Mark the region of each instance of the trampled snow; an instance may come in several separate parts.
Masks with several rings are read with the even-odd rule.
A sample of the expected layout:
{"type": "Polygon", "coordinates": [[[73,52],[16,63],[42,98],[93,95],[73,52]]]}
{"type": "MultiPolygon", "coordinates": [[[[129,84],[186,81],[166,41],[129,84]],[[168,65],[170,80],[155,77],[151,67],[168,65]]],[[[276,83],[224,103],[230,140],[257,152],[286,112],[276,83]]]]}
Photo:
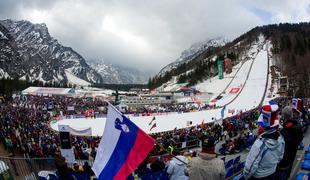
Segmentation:
{"type": "MultiPolygon", "coordinates": [[[[227,105],[224,117],[232,116],[233,114],[228,113],[228,109],[232,109],[245,111],[257,107],[264,98],[266,86],[268,68],[268,62],[266,44],[258,44],[262,46],[255,52],[251,50],[251,54],[253,54],[253,59],[245,62],[231,84],[237,85],[240,81],[244,87],[230,104],[227,105]],[[249,68],[251,62],[253,62],[252,69],[249,68]],[[240,76],[238,75],[240,71],[240,76]]],[[[221,119],[221,108],[197,112],[181,113],[171,113],[158,115],[154,114],[150,116],[134,116],[130,115],[129,118],[138,126],[147,133],[151,133],[167,131],[177,128],[184,128],[189,127],[188,121],[192,121],[192,125],[199,125],[203,121],[206,123],[221,119]],[[156,127],[150,132],[150,122],[155,115],[156,127]]],[[[51,126],[54,130],[58,130],[58,124],[68,125],[74,129],[83,129],[91,127],[93,136],[102,136],[106,119],[104,118],[98,118],[96,119],[69,119],[61,120],[55,123],[51,123],[51,126]]],[[[216,103],[226,104],[223,102],[229,102],[232,97],[224,96],[216,103]]],[[[228,83],[226,83],[222,90],[224,90],[228,83]]],[[[222,88],[218,88],[219,93],[222,88]]]]}

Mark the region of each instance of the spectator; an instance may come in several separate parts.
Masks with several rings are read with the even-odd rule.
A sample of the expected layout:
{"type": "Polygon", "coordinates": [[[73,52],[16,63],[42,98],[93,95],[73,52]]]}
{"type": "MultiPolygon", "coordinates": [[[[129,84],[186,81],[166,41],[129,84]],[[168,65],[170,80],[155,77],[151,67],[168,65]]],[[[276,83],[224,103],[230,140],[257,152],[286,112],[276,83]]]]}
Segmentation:
{"type": "Polygon", "coordinates": [[[142,180],[159,180],[157,179],[164,180],[168,180],[169,178],[167,172],[165,170],[165,165],[163,161],[162,162],[159,158],[155,158],[157,159],[151,164],[151,169],[148,174],[142,177],[142,180]]]}
{"type": "Polygon", "coordinates": [[[216,158],[216,154],[212,153],[212,154],[207,153],[209,152],[204,146],[201,151],[198,155],[198,157],[195,157],[190,160],[185,171],[186,174],[188,174],[190,180],[199,180],[203,179],[214,180],[220,180],[224,179],[225,173],[224,162],[220,159],[216,158]]]}
{"type": "Polygon", "coordinates": [[[233,140],[229,140],[227,146],[228,146],[228,150],[227,148],[229,154],[233,154],[235,151],[235,144],[233,140]]]}
{"type": "Polygon", "coordinates": [[[270,102],[262,105],[262,112],[258,120],[259,124],[265,128],[265,132],[260,135],[256,140],[251,149],[247,157],[245,164],[244,172],[243,173],[246,179],[257,180],[257,179],[272,180],[274,176],[276,169],[277,165],[283,157],[285,144],[284,140],[282,136],[278,130],[279,124],[279,120],[277,114],[278,109],[278,105],[274,103],[270,102]]]}
{"type": "Polygon", "coordinates": [[[95,147],[93,147],[91,148],[90,159],[88,159],[94,161],[96,156],[96,152],[97,154],[95,147]]]}
{"type": "Polygon", "coordinates": [[[74,163],[72,169],[73,170],[71,176],[73,180],[76,180],[85,179],[85,176],[83,167],[79,165],[76,163],[74,163]]]}
{"type": "Polygon", "coordinates": [[[86,179],[89,179],[92,175],[93,177],[94,173],[89,165],[87,161],[86,161],[83,166],[83,168],[86,179]]]}
{"type": "Polygon", "coordinates": [[[146,157],[140,165],[139,165],[135,171],[135,172],[138,176],[139,178],[146,177],[147,177],[148,171],[149,173],[148,166],[149,157],[147,157],[147,159],[146,157]]]}
{"type": "Polygon", "coordinates": [[[67,179],[67,165],[65,159],[60,153],[60,151],[56,151],[55,154],[54,158],[55,160],[55,165],[61,179],[67,179]]]}
{"type": "Polygon", "coordinates": [[[184,174],[187,163],[188,163],[186,157],[179,154],[181,153],[177,150],[176,149],[173,153],[173,155],[177,157],[175,157],[170,161],[168,165],[167,172],[169,174],[170,180],[186,180],[189,178],[184,174]]]}
{"type": "Polygon", "coordinates": [[[293,120],[292,109],[291,107],[287,106],[282,110],[283,128],[281,131],[281,135],[282,135],[285,141],[285,150],[283,158],[278,165],[276,174],[275,179],[278,180],[286,180],[289,178],[294,160],[295,158],[298,147],[301,142],[303,138],[303,134],[302,127],[298,120],[293,120]]]}

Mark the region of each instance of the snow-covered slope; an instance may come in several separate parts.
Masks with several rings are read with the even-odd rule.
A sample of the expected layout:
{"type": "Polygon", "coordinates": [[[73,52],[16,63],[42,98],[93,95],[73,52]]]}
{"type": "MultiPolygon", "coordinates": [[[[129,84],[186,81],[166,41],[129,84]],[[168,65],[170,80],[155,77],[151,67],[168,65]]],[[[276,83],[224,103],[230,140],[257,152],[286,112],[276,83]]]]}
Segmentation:
{"type": "Polygon", "coordinates": [[[211,47],[219,47],[225,45],[227,42],[227,40],[221,37],[219,37],[217,38],[200,42],[194,44],[188,49],[184,50],[181,54],[181,56],[173,62],[169,64],[162,69],[160,71],[157,76],[162,76],[173,69],[176,68],[182,64],[192,60],[206,50],[211,47]]]}
{"type": "MultiPolygon", "coordinates": [[[[242,76],[236,76],[233,81],[239,81],[240,77],[244,81],[243,85],[243,89],[239,93],[232,101],[228,103],[224,113],[224,117],[234,116],[235,114],[228,113],[228,110],[233,109],[237,112],[241,110],[243,111],[253,109],[251,108],[257,107],[264,98],[264,94],[266,89],[268,66],[267,49],[270,42],[263,39],[260,39],[253,47],[257,47],[255,54],[251,59],[245,62],[251,62],[253,68],[246,68],[245,73],[247,77],[245,81],[242,76]]],[[[128,115],[135,124],[147,133],[153,133],[166,131],[170,131],[176,128],[184,128],[188,127],[188,121],[192,121],[192,125],[198,125],[202,122],[208,123],[221,118],[221,108],[195,112],[183,113],[171,112],[173,113],[164,113],[156,116],[156,122],[157,126],[151,131],[149,123],[153,118],[153,116],[144,116],[128,115]]],[[[54,130],[58,130],[58,125],[61,124],[68,125],[74,128],[86,128],[91,127],[92,129],[93,136],[101,135],[103,134],[106,118],[100,119],[97,118],[90,121],[87,119],[66,119],[52,123],[51,126],[54,130]]],[[[224,97],[219,101],[224,101],[229,102],[225,99],[230,97],[224,97]]],[[[252,50],[247,51],[251,54],[252,50]]],[[[213,81],[213,83],[219,83],[214,81],[213,81]]]]}
{"type": "Polygon", "coordinates": [[[67,76],[68,82],[69,84],[73,84],[81,86],[88,86],[92,84],[84,80],[79,78],[67,71],[65,72],[66,74],[66,78],[67,76]]]}

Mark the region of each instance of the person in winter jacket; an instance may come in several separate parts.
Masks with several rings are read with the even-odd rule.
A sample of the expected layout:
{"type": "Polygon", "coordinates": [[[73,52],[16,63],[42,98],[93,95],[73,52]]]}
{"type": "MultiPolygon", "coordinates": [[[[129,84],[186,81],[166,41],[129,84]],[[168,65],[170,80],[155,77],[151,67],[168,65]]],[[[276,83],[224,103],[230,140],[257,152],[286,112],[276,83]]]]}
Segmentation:
{"type": "Polygon", "coordinates": [[[161,159],[157,158],[150,166],[151,168],[149,172],[147,174],[143,175],[141,179],[144,180],[169,180],[169,178],[165,169],[165,165],[163,161],[161,159]]]}
{"type": "Polygon", "coordinates": [[[287,106],[282,110],[283,128],[280,132],[283,137],[284,137],[285,143],[285,150],[283,158],[278,165],[276,174],[275,179],[278,180],[286,180],[289,178],[294,160],[298,149],[298,147],[301,142],[303,138],[303,133],[302,126],[298,120],[294,120],[293,117],[293,111],[291,107],[287,106]]]}
{"type": "Polygon", "coordinates": [[[188,180],[188,178],[185,174],[185,169],[188,162],[185,156],[181,156],[178,150],[175,150],[173,153],[173,154],[175,157],[170,161],[167,170],[168,175],[169,173],[170,180],[188,180]]]}
{"type": "Polygon", "coordinates": [[[258,137],[251,148],[246,160],[243,175],[247,179],[256,180],[258,179],[271,180],[274,178],[274,174],[276,170],[277,165],[283,157],[285,144],[284,140],[278,129],[279,125],[279,119],[277,115],[278,105],[272,102],[268,102],[262,106],[262,112],[258,120],[259,125],[264,127],[265,131],[258,137]]]}
{"type": "Polygon", "coordinates": [[[212,153],[214,154],[208,153],[211,152],[204,147],[203,147],[201,152],[199,153],[197,157],[192,158],[189,162],[186,169],[185,170],[185,174],[187,174],[188,175],[190,180],[200,180],[204,179],[213,180],[220,180],[225,179],[225,169],[223,160],[216,158],[216,154],[212,153]]]}
{"type": "Polygon", "coordinates": [[[76,163],[74,163],[72,169],[71,178],[74,180],[85,179],[84,175],[85,176],[83,167],[79,165],[76,163]]]}
{"type": "Polygon", "coordinates": [[[66,179],[67,177],[67,170],[68,170],[66,161],[65,159],[61,154],[59,150],[58,149],[55,153],[55,157],[54,155],[56,169],[57,169],[60,176],[60,179],[66,179]]]}

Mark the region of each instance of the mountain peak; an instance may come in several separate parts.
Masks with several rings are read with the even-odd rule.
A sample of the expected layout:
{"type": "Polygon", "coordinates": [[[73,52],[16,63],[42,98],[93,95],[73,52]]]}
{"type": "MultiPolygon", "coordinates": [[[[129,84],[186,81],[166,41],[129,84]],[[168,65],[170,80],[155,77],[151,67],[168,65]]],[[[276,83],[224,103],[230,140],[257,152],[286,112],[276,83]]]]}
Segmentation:
{"type": "Polygon", "coordinates": [[[145,84],[149,78],[150,74],[145,73],[135,69],[124,67],[117,65],[113,65],[113,64],[98,60],[90,60],[92,61],[88,61],[88,62],[92,68],[96,70],[102,77],[104,82],[106,83],[115,84],[145,84]]]}
{"type": "MultiPolygon", "coordinates": [[[[28,79],[31,81],[37,80],[45,82],[52,82],[67,83],[69,82],[69,78],[65,72],[69,72],[73,76],[91,83],[102,83],[102,79],[98,73],[90,67],[85,61],[85,59],[71,48],[61,45],[57,40],[50,36],[47,26],[43,23],[39,24],[34,24],[25,20],[17,21],[9,20],[0,21],[0,25],[7,30],[6,34],[10,35],[12,39],[10,43],[11,47],[11,51],[15,53],[19,60],[20,61],[12,61],[12,55],[8,55],[1,51],[0,53],[7,56],[5,61],[11,66],[0,68],[2,69],[6,69],[11,78],[24,79],[28,79]]],[[[5,47],[0,47],[2,51],[5,47]]]]}
{"type": "Polygon", "coordinates": [[[182,52],[180,57],[178,58],[173,62],[164,67],[159,73],[158,76],[163,76],[168,72],[177,67],[180,66],[180,65],[192,60],[198,56],[209,48],[214,47],[220,47],[225,45],[228,41],[227,39],[221,36],[214,38],[192,44],[189,48],[183,51],[182,52]]]}

